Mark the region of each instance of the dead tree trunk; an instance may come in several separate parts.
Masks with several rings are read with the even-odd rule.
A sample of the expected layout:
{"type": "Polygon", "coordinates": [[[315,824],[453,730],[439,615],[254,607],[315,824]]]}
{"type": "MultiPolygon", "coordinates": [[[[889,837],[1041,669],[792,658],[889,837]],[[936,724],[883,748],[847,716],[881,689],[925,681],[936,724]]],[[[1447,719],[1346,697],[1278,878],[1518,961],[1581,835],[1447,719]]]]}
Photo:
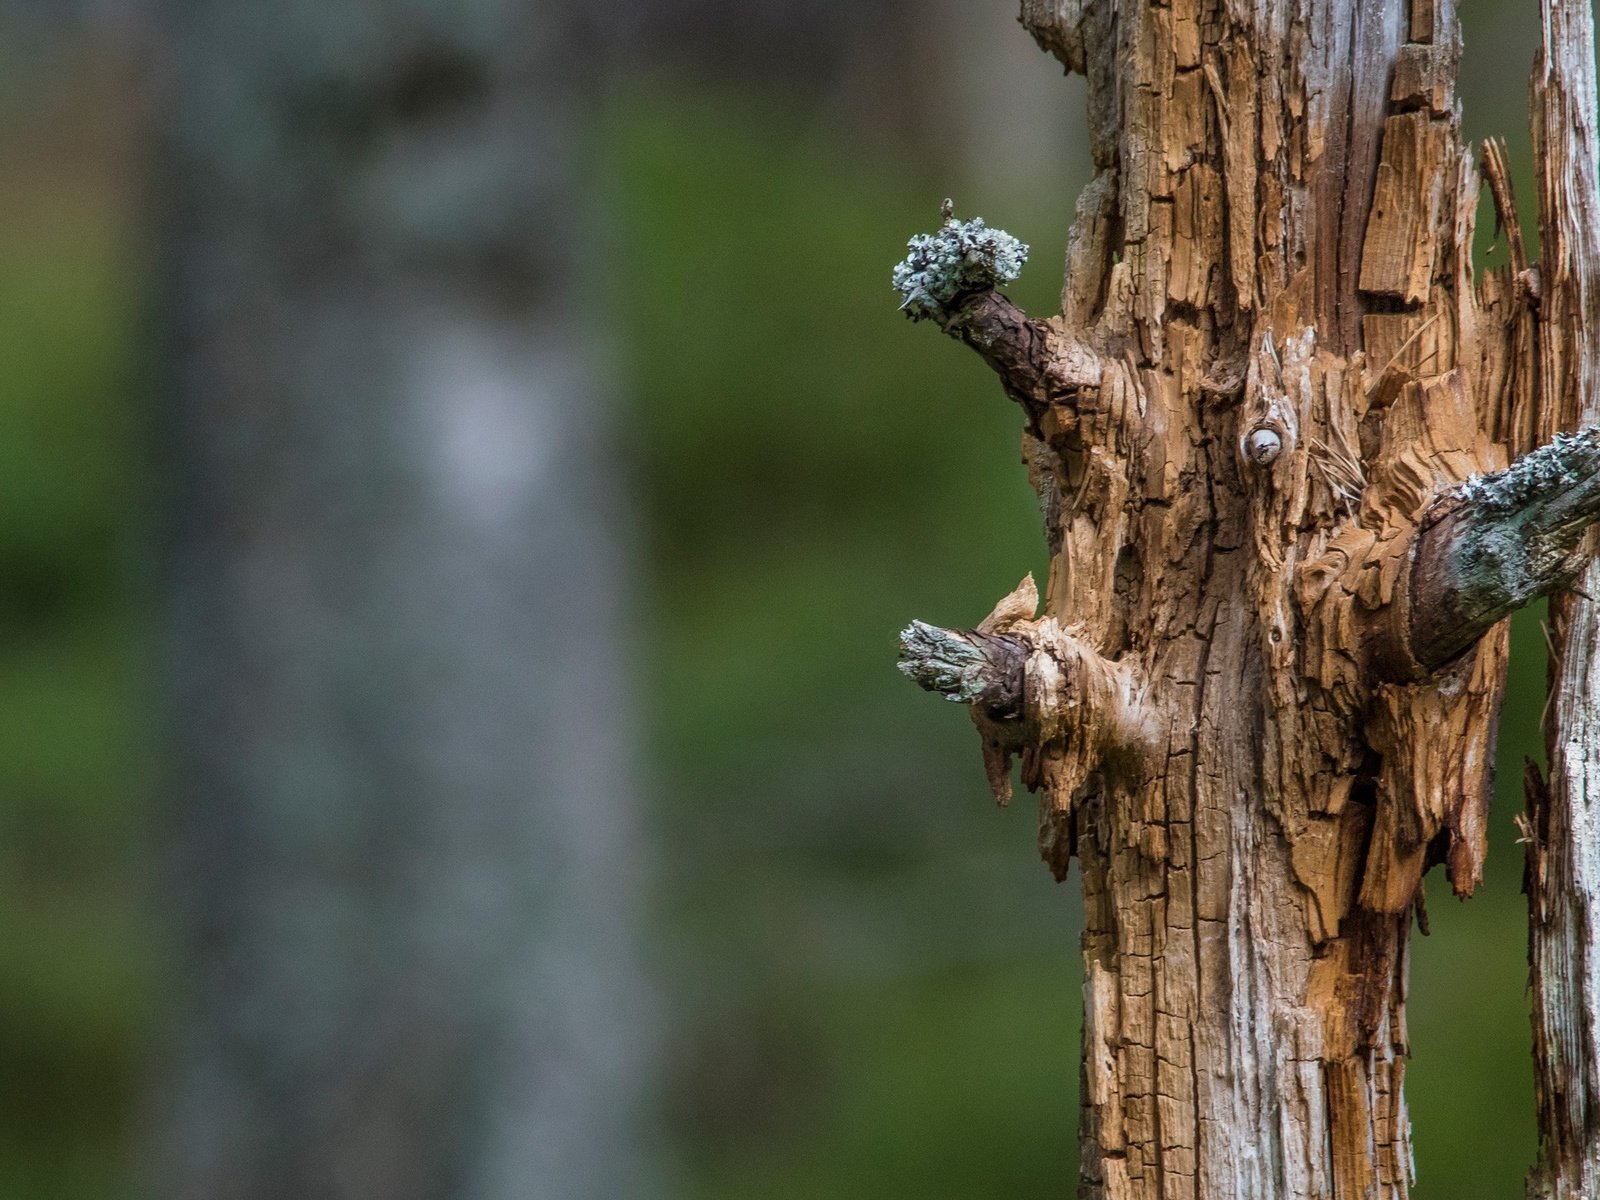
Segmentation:
{"type": "MultiPolygon", "coordinates": [[[[1585,1200],[1600,1193],[1600,811],[1600,646],[1596,639],[1600,624],[1600,568],[1590,563],[1578,588],[1551,598],[1552,700],[1546,734],[1552,774],[1546,787],[1531,766],[1528,775],[1528,890],[1536,1097],[1541,1151],[1528,1191],[1533,1200],[1585,1200]]],[[[1591,341],[1600,325],[1600,191],[1593,19],[1589,4],[1543,0],[1543,49],[1531,83],[1542,256],[1536,319],[1538,409],[1549,427],[1571,429],[1600,422],[1600,352],[1591,341]]]]}
{"type": "MultiPolygon", "coordinates": [[[[1084,1195],[1105,1200],[1402,1198],[1414,1173],[1405,1102],[1407,941],[1425,870],[1441,862],[1462,896],[1479,884],[1508,611],[1572,578],[1584,530],[1600,508],[1600,433],[1545,445],[1530,361],[1535,280],[1527,270],[1474,279],[1469,254],[1481,174],[1461,143],[1453,88],[1459,45],[1452,0],[1280,0],[1214,5],[1192,0],[1023,0],[1023,24],[1070,70],[1086,73],[1096,177],[1077,202],[1060,317],[1030,320],[995,289],[1018,270],[1024,249],[999,232],[950,219],[895,272],[910,315],[933,318],[989,361],[1026,419],[1022,456],[1039,491],[1052,558],[1043,614],[1030,580],[970,632],[913,624],[902,641],[902,668],[926,686],[971,705],[997,797],[1009,798],[1011,760],[1041,800],[1041,851],[1058,878],[1079,858],[1087,910],[1081,1139],[1084,1195]]],[[[1505,172],[1491,155],[1486,174],[1509,206],[1505,172]]]]}

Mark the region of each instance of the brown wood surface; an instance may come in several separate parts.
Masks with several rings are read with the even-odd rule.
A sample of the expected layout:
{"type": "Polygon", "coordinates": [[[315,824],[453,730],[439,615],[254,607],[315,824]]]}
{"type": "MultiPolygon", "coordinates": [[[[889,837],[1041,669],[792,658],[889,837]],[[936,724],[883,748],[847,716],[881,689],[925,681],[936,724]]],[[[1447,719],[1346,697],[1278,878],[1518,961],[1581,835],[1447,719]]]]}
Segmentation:
{"type": "Polygon", "coordinates": [[[1026,413],[1023,458],[1040,493],[1053,555],[1042,612],[1027,582],[978,629],[1030,648],[1017,702],[973,706],[996,796],[1008,800],[1012,759],[1040,801],[1040,849],[1060,879],[1077,858],[1086,902],[1081,1193],[1093,1200],[1390,1200],[1407,1195],[1413,1172],[1404,1080],[1408,937],[1425,870],[1441,863],[1463,897],[1481,882],[1497,714],[1506,670],[1506,612],[1572,578],[1575,544],[1597,509],[1558,447],[1504,469],[1581,415],[1549,406],[1578,392],[1571,365],[1550,347],[1592,320],[1588,295],[1557,303],[1515,237],[1511,270],[1474,277],[1470,257],[1476,204],[1485,175],[1504,214],[1512,205],[1502,153],[1489,146],[1482,170],[1462,143],[1453,88],[1460,47],[1452,0],[1259,0],[1255,3],[1023,0],[1023,22],[1044,49],[1087,78],[1095,172],[1069,234],[1062,317],[1035,321],[992,292],[956,301],[940,324],[979,350],[1026,413]],[[1500,550],[1542,520],[1563,532],[1517,576],[1500,550]]]}

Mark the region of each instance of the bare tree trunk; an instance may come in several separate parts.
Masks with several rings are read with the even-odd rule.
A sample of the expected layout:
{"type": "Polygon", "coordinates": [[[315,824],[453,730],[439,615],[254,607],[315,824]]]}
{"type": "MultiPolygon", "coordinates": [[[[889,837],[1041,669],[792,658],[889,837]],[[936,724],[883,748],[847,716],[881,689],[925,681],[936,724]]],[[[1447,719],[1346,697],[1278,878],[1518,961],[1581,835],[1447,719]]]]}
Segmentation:
{"type": "MultiPolygon", "coordinates": [[[[1508,611],[1572,578],[1583,533],[1600,506],[1600,434],[1542,446],[1530,355],[1531,275],[1473,276],[1469,254],[1480,175],[1460,141],[1453,87],[1460,44],[1451,0],[1285,0],[1207,5],[1195,0],[1023,0],[1023,24],[1071,70],[1087,73],[1095,176],[1069,235],[1062,317],[1032,321],[995,289],[1015,273],[1018,247],[982,225],[949,220],[896,271],[911,316],[933,318],[989,361],[1026,417],[1023,456],[1040,493],[1053,558],[1043,615],[1030,580],[973,631],[913,624],[902,640],[902,670],[972,708],[997,796],[1008,799],[1012,758],[1041,799],[1041,850],[1059,878],[1078,857],[1086,900],[1082,1142],[1083,1194],[1100,1200],[1403,1198],[1414,1174],[1405,1102],[1407,941],[1425,870],[1441,862],[1462,896],[1480,883],[1508,611]]],[[[1507,210],[1510,190],[1497,156],[1487,170],[1507,210]]]]}
{"type": "MultiPolygon", "coordinates": [[[[1541,1152],[1529,1184],[1529,1197],[1574,1200],[1600,1195],[1600,811],[1600,646],[1596,642],[1600,568],[1591,562],[1576,590],[1551,598],[1553,700],[1546,734],[1552,772],[1546,788],[1529,769],[1528,873],[1536,1097],[1541,1152]]],[[[1600,191],[1593,19],[1589,4],[1543,0],[1543,45],[1531,85],[1542,254],[1537,321],[1539,409],[1547,427],[1568,430],[1600,422],[1600,354],[1591,341],[1600,324],[1600,191]]]]}
{"type": "Polygon", "coordinates": [[[637,1118],[649,1037],[636,954],[639,854],[626,673],[622,486],[605,437],[608,404],[580,279],[595,272],[578,142],[586,58],[573,6],[510,3],[268,4],[221,0],[167,9],[176,67],[170,103],[175,633],[173,655],[178,771],[174,912],[181,923],[176,1026],[162,1097],[154,1193],[163,1197],[608,1198],[649,1195],[637,1118]]]}

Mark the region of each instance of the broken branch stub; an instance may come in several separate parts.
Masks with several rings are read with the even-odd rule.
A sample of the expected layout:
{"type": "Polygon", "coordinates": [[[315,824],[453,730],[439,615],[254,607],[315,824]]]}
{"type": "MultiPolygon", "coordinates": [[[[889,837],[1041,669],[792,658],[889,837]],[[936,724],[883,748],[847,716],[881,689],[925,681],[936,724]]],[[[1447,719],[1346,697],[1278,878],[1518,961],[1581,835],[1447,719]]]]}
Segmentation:
{"type": "Polygon", "coordinates": [[[952,630],[913,620],[900,636],[899,670],[925,689],[969,706],[984,741],[985,760],[992,789],[1001,804],[1010,800],[1010,760],[1029,746],[1024,762],[1024,784],[1040,793],[1046,817],[1067,815],[1078,792],[1108,760],[1135,754],[1151,740],[1145,727],[1144,687],[1133,668],[1107,660],[1051,618],[1031,619],[1036,597],[1030,578],[975,630],[952,630]]]}
{"type": "Polygon", "coordinates": [[[1047,618],[1004,634],[942,628],[915,620],[901,633],[898,669],[925,690],[941,695],[947,700],[981,707],[992,721],[1024,720],[1034,735],[1045,742],[1071,737],[1106,748],[1135,746],[1140,740],[1140,723],[1135,714],[1139,693],[1127,669],[1108,661],[1047,618]]]}
{"type": "Polygon", "coordinates": [[[950,630],[914,621],[900,634],[899,670],[923,688],[956,703],[981,704],[994,719],[1010,719],[1021,715],[1024,667],[1028,654],[1028,646],[1013,636],[984,634],[975,630],[950,630]]]}
{"type": "Polygon", "coordinates": [[[949,215],[936,233],[916,235],[907,243],[908,255],[893,268],[892,283],[902,297],[901,309],[913,320],[932,320],[951,336],[973,348],[998,375],[1008,395],[1026,411],[1035,429],[1052,403],[1070,402],[1082,389],[1100,387],[1103,364],[1087,347],[1065,335],[1057,322],[1034,320],[998,289],[1018,278],[1029,248],[1003,230],[987,226],[981,217],[962,222],[949,215]]]}
{"type": "Polygon", "coordinates": [[[1410,650],[1417,662],[1430,669],[1445,665],[1477,641],[1488,628],[1520,607],[1571,582],[1584,565],[1584,534],[1600,517],[1600,426],[1571,435],[1557,434],[1550,443],[1522,457],[1505,470],[1468,480],[1442,498],[1437,515],[1419,532],[1412,569],[1409,623],[1410,650]]]}

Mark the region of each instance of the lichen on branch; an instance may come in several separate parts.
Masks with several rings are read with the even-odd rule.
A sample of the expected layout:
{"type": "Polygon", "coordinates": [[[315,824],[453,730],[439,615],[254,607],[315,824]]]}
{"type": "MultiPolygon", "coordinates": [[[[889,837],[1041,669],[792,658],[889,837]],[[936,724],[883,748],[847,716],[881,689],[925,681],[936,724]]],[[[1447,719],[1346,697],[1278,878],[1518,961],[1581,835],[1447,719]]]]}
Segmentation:
{"type": "Polygon", "coordinates": [[[1018,639],[971,630],[949,630],[915,620],[901,633],[898,669],[924,689],[939,694],[951,702],[983,704],[996,715],[1015,715],[1021,709],[1024,666],[1029,648],[1018,639]]]}
{"type": "Polygon", "coordinates": [[[1551,442],[1523,456],[1503,471],[1465,481],[1441,500],[1446,511],[1419,534],[1413,565],[1409,619],[1411,651],[1417,662],[1429,668],[1442,666],[1475,642],[1490,626],[1519,607],[1570,582],[1581,567],[1583,534],[1600,518],[1600,427],[1591,427],[1574,434],[1557,434],[1551,442]]]}
{"type": "Polygon", "coordinates": [[[907,257],[894,267],[893,282],[902,295],[901,309],[914,320],[933,319],[945,333],[971,347],[997,373],[1007,394],[1027,412],[1031,432],[1039,435],[1041,418],[1054,404],[1071,408],[1084,390],[1101,388],[1107,365],[1090,346],[1067,332],[1059,320],[1034,320],[997,288],[1019,276],[1029,248],[1005,231],[988,227],[981,218],[957,222],[947,200],[942,208],[946,221],[937,232],[911,238],[907,257]]]}
{"type": "Polygon", "coordinates": [[[1600,427],[1591,427],[1575,433],[1556,433],[1550,442],[1520,458],[1503,471],[1468,479],[1459,486],[1456,494],[1468,503],[1486,512],[1509,514],[1526,512],[1532,507],[1566,498],[1575,499],[1585,487],[1595,485],[1600,463],[1600,427]]]}
{"type": "Polygon", "coordinates": [[[907,257],[893,267],[892,282],[903,298],[901,308],[912,320],[947,318],[960,299],[1002,286],[1017,279],[1027,258],[1029,247],[1002,229],[988,227],[981,217],[959,222],[951,215],[948,200],[945,206],[946,220],[936,233],[916,235],[909,240],[907,257]]]}

